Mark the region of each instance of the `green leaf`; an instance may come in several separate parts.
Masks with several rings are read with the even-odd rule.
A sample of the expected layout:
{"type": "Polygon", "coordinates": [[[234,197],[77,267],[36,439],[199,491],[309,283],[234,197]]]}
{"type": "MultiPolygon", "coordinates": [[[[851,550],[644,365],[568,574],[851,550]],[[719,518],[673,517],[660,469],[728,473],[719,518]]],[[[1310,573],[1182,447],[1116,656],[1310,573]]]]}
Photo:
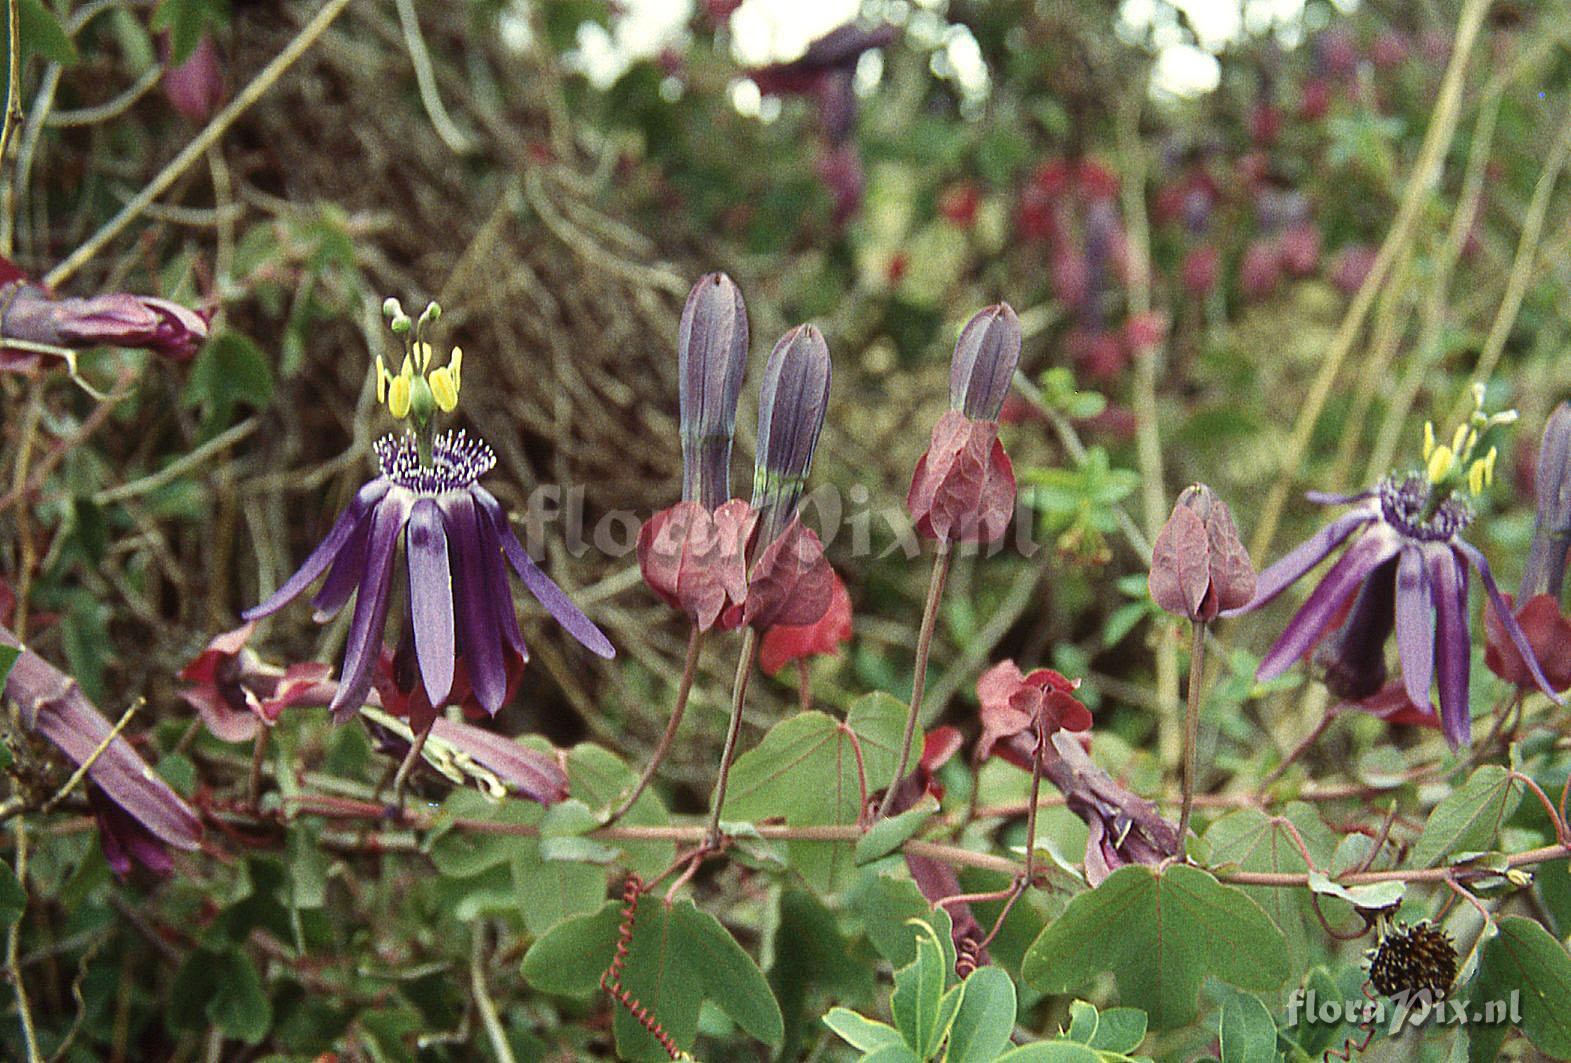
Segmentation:
{"type": "Polygon", "coordinates": [[[865,1053],[870,1053],[882,1048],[897,1045],[903,1047],[905,1043],[898,1030],[883,1023],[867,1018],[856,1012],[843,1007],[834,1007],[821,1020],[839,1036],[853,1047],[865,1053]]]}
{"type": "Polygon", "coordinates": [[[7,678],[15,662],[19,658],[21,650],[15,647],[0,645],[0,692],[3,692],[7,678]]]}
{"type": "MultiPolygon", "coordinates": [[[[732,768],[727,818],[753,820],[782,815],[790,826],[856,824],[860,807],[860,790],[853,735],[860,747],[869,793],[888,786],[893,778],[907,707],[889,694],[873,693],[856,700],[843,723],[822,712],[812,711],[788,718],[770,729],[758,746],[739,757],[732,768]]],[[[833,892],[853,865],[854,850],[850,842],[792,842],[788,845],[792,866],[820,893],[833,892]]]]}
{"type": "Polygon", "coordinates": [[[544,992],[573,997],[587,997],[598,991],[600,977],[610,965],[621,919],[621,901],[610,901],[597,912],[563,920],[534,942],[524,957],[522,971],[525,978],[532,986],[544,992]]]}
{"type": "MultiPolygon", "coordinates": [[[[20,0],[18,11],[19,31],[22,55],[36,55],[63,66],[70,66],[78,62],[78,54],[74,45],[55,15],[42,0],[20,0]]],[[[3,70],[0,70],[0,82],[4,81],[3,70]]]]}
{"type": "MultiPolygon", "coordinates": [[[[768,1044],[780,1044],[784,1034],[781,1015],[767,981],[744,950],[712,915],[697,910],[689,899],[667,906],[658,895],[645,894],[639,901],[621,980],[623,988],[646,1007],[679,1046],[691,1048],[696,1037],[701,1006],[706,998],[747,1033],[768,1044]]],[[[594,914],[566,919],[541,937],[524,956],[523,975],[538,990],[572,996],[589,996],[596,990],[615,953],[621,919],[620,902],[609,902],[594,914]]],[[[618,1007],[613,1020],[619,1056],[629,1060],[667,1059],[662,1048],[625,1008],[618,1007]]]]}
{"type": "Polygon", "coordinates": [[[861,1063],[924,1063],[907,1045],[900,1043],[882,1047],[862,1057],[861,1063]]]}
{"type": "Polygon", "coordinates": [[[154,30],[167,30],[171,36],[171,58],[175,64],[183,63],[188,58],[210,26],[220,27],[227,23],[227,3],[223,0],[162,0],[152,16],[151,25],[154,30]]]}
{"type": "MultiPolygon", "coordinates": [[[[572,748],[567,755],[567,770],[571,795],[592,809],[608,811],[636,783],[638,776],[622,759],[603,747],[589,743],[582,743],[572,748]]],[[[604,844],[619,846],[628,867],[646,878],[652,878],[670,865],[675,853],[674,842],[608,842],[604,844]]],[[[653,789],[647,789],[619,822],[629,826],[667,826],[671,822],[666,809],[653,789]]]]}
{"type": "Polygon", "coordinates": [[[10,927],[18,921],[25,910],[27,903],[26,892],[9,864],[0,860],[0,927],[10,927]]]}
{"type": "Polygon", "coordinates": [[[773,960],[767,976],[786,1023],[786,1039],[777,1058],[795,1059],[805,1038],[816,1036],[816,1031],[807,1028],[821,1017],[822,1005],[809,1006],[808,995],[815,988],[829,994],[832,1000],[853,1004],[871,1000],[874,993],[874,954],[865,945],[855,944],[842,933],[834,912],[808,890],[787,887],[779,892],[778,912],[771,941],[773,960]]]}
{"type": "Polygon", "coordinates": [[[930,794],[923,794],[916,805],[907,811],[878,821],[857,841],[854,852],[856,865],[864,865],[882,857],[895,850],[922,828],[939,809],[938,801],[930,794]]]}
{"type": "Polygon", "coordinates": [[[1220,1020],[1219,1039],[1221,1063],[1273,1063],[1278,1057],[1276,1027],[1271,1014],[1259,999],[1249,994],[1237,993],[1229,996],[1222,1006],[1220,1020]]]}
{"type": "Polygon", "coordinates": [[[779,1044],[783,1037],[783,1023],[781,1013],[766,979],[751,958],[712,914],[699,910],[688,900],[674,905],[675,930],[687,948],[687,961],[704,984],[708,997],[747,1033],[768,1044],[779,1044]]]}
{"type": "Polygon", "coordinates": [[[1442,800],[1433,811],[1411,853],[1410,864],[1415,867],[1425,867],[1437,864],[1448,854],[1460,851],[1485,851],[1491,849],[1502,823],[1513,814],[1521,798],[1521,788],[1504,766],[1490,764],[1478,768],[1461,787],[1442,800]]]}
{"type": "Polygon", "coordinates": [[[1146,1037],[1148,1017],[1137,1008],[1116,1007],[1099,1012],[1096,1034],[1089,1043],[1090,1047],[1103,1051],[1125,1054],[1133,1053],[1146,1037]]]}
{"type": "Polygon", "coordinates": [[[913,963],[896,972],[890,1007],[897,1027],[907,1043],[922,1059],[931,1056],[943,1039],[940,1029],[940,1005],[943,998],[947,971],[945,966],[944,951],[932,926],[919,920],[911,920],[916,932],[916,958],[913,963]]]}
{"type": "Polygon", "coordinates": [[[995,966],[986,966],[973,971],[964,982],[964,996],[950,1031],[945,1063],[990,1063],[1008,1047],[1016,1016],[1016,996],[1014,984],[1006,972],[995,966]]]}
{"type": "Polygon", "coordinates": [[[1518,992],[1522,1031],[1539,1050],[1556,1059],[1571,1058],[1571,959],[1565,947],[1535,921],[1519,916],[1507,916],[1498,920],[1498,934],[1484,946],[1470,1009],[1476,1016],[1488,1001],[1509,1001],[1512,991],[1518,992]]]}
{"type": "Polygon", "coordinates": [[[1197,1015],[1197,996],[1203,976],[1209,974],[1243,989],[1266,990],[1278,986],[1289,974],[1283,935],[1257,903],[1238,889],[1221,884],[1207,872],[1185,865],[1170,866],[1160,875],[1141,865],[1119,868],[1097,888],[1075,897],[1057,920],[1046,928],[1027,952],[1022,971],[1025,981],[1049,993],[1072,992],[1090,983],[1103,970],[1114,973],[1123,1003],[1144,1010],[1158,1029],[1186,1025],[1197,1015]]]}
{"type": "Polygon", "coordinates": [[[1399,881],[1390,881],[1347,887],[1335,882],[1322,872],[1314,871],[1308,874],[1308,886],[1315,893],[1339,898],[1359,907],[1370,909],[1389,908],[1399,903],[1405,894],[1406,884],[1399,881]]]}
{"type": "Polygon", "coordinates": [[[262,1042],[272,1024],[272,1007],[256,968],[244,952],[236,950],[215,954],[213,963],[206,972],[216,990],[206,1006],[207,1017],[227,1036],[253,1045],[262,1042]]]}
{"type": "MultiPolygon", "coordinates": [[[[1231,866],[1246,871],[1303,874],[1309,869],[1291,832],[1296,830],[1317,866],[1327,867],[1335,851],[1335,840],[1313,807],[1296,801],[1285,808],[1281,817],[1274,818],[1256,809],[1241,809],[1220,818],[1205,832],[1204,839],[1209,848],[1209,862],[1214,869],[1231,866]]],[[[1285,936],[1288,966],[1301,969],[1309,963],[1309,942],[1320,932],[1305,891],[1262,887],[1243,887],[1244,892],[1260,905],[1285,936]]],[[[1327,918],[1338,919],[1341,901],[1326,905],[1327,918]]]]}
{"type": "Polygon", "coordinates": [[[1100,1057],[1094,1050],[1074,1042],[1064,1041],[1053,1041],[1019,1046],[997,1057],[997,1063],[1100,1063],[1100,1057]]]}
{"type": "Polygon", "coordinates": [[[274,390],[272,370],[261,348],[247,336],[227,328],[211,338],[203,347],[192,366],[183,397],[185,405],[202,407],[204,411],[203,432],[211,436],[227,427],[235,407],[241,404],[264,410],[272,401],[274,390]]]}
{"type": "Polygon", "coordinates": [[[1060,1038],[1088,1045],[1095,1038],[1099,1024],[1099,1015],[1095,1006],[1083,1000],[1076,1000],[1070,1003],[1070,1026],[1060,1034],[1060,1038]]]}

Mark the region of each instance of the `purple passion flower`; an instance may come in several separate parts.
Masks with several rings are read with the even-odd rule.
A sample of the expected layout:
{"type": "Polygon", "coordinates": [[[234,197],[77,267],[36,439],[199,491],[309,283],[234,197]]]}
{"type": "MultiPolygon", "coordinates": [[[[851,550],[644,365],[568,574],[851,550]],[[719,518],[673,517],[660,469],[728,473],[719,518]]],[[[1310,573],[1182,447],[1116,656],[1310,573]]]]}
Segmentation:
{"type": "Polygon", "coordinates": [[[1527,639],[1504,602],[1484,555],[1461,537],[1474,515],[1465,495],[1478,495],[1492,478],[1495,450],[1475,457],[1484,429],[1515,418],[1508,413],[1487,417],[1477,412],[1457,432],[1450,446],[1435,444],[1432,426],[1426,426],[1425,470],[1390,476],[1368,492],[1352,496],[1310,495],[1313,501],[1354,506],[1259,575],[1255,596],[1245,605],[1224,615],[1236,615],[1263,607],[1351,538],[1352,544],[1324,576],[1262,660],[1256,678],[1264,683],[1281,675],[1331,633],[1321,656],[1329,689],[1344,699],[1357,700],[1378,690],[1385,680],[1384,643],[1394,629],[1406,694],[1416,705],[1428,704],[1431,681],[1438,679],[1442,728],[1453,749],[1470,740],[1469,680],[1471,649],[1467,610],[1469,567],[1477,571],[1490,602],[1511,641],[1531,667],[1534,683],[1559,704],[1560,699],[1539,670],[1527,639]],[[1348,609],[1340,630],[1331,631],[1348,609]]]}
{"type": "Polygon", "coordinates": [[[490,447],[458,430],[434,439],[432,466],[420,463],[414,433],[384,437],[374,445],[382,475],[364,486],[303,566],[266,602],[242,614],[248,622],[277,612],[326,571],[328,577],[312,600],[318,623],[334,617],[355,592],[356,601],[337,692],[330,706],[339,722],[356,713],[370,688],[391,599],[398,540],[403,535],[408,569],[409,609],[422,682],[433,707],[445,703],[451,690],[455,659],[462,654],[477,700],[494,716],[506,696],[504,643],[527,660],[527,652],[514,610],[504,557],[530,592],[575,639],[603,658],[615,656],[609,640],[533,562],[515,535],[500,504],[477,480],[496,463],[490,447]]]}
{"type": "Polygon", "coordinates": [[[338,689],[329,707],[340,722],[357,713],[372,685],[391,601],[399,539],[404,538],[408,578],[408,615],[421,682],[433,709],[445,704],[452,693],[456,663],[461,659],[476,700],[492,716],[500,709],[508,693],[508,651],[525,661],[528,653],[515,614],[504,557],[530,592],[575,639],[603,658],[615,656],[609,640],[532,561],[512,530],[500,503],[477,481],[496,464],[489,446],[458,431],[434,435],[434,415],[457,407],[462,353],[455,347],[447,365],[432,369],[432,350],[422,332],[441,315],[433,302],[415,326],[393,299],[383,305],[395,332],[405,336],[406,353],[400,373],[393,376],[378,359],[377,396],[397,419],[409,418],[413,431],[384,437],[374,445],[381,475],[363,487],[304,565],[265,602],[242,615],[248,622],[273,614],[326,572],[327,578],[312,600],[320,623],[338,614],[353,593],[356,598],[338,689]]]}

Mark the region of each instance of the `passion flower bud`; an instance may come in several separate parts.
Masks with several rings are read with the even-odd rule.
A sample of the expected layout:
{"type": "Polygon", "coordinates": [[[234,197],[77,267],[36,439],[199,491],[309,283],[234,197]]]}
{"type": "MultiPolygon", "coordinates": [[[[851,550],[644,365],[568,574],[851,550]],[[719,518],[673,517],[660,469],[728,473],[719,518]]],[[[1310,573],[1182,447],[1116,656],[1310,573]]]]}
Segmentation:
{"type": "Polygon", "coordinates": [[[1239,608],[1255,596],[1256,573],[1227,507],[1208,486],[1196,483],[1181,493],[1169,519],[1156,538],[1148,581],[1153,601],[1166,611],[1195,621],[1210,622],[1221,610],[1239,608]]]}
{"type": "Polygon", "coordinates": [[[749,334],[746,310],[741,291],[727,275],[717,272],[706,275],[695,284],[688,297],[680,321],[678,339],[680,411],[684,471],[683,498],[712,510],[730,498],[730,461],[737,406],[747,359],[749,334]]]}
{"type": "Polygon", "coordinates": [[[145,348],[178,361],[188,360],[208,337],[208,316],[164,299],[120,293],[83,298],[52,299],[44,288],[22,282],[0,289],[0,337],[77,349],[102,345],[145,348]]]}
{"type": "Polygon", "coordinates": [[[164,93],[176,110],[194,124],[204,124],[222,103],[226,92],[222,58],[212,36],[204,35],[184,62],[177,65],[168,60],[168,34],[161,37],[161,49],[166,52],[166,68],[162,79],[164,93]]]}
{"type": "Polygon", "coordinates": [[[1534,535],[1524,570],[1523,580],[1518,599],[1524,602],[1537,595],[1547,593],[1558,599],[1564,582],[1567,551],[1571,544],[1571,403],[1561,402],[1546,423],[1540,448],[1534,483],[1537,500],[1534,535]]]}
{"type": "Polygon", "coordinates": [[[803,324],[784,334],[769,356],[761,386],[752,506],[758,514],[757,546],[762,550],[775,540],[795,516],[826,413],[832,371],[827,344],[817,327],[803,324]]]}
{"type": "Polygon", "coordinates": [[[951,408],[974,420],[997,421],[1021,353],[1021,331],[1017,315],[1007,303],[999,303],[976,313],[961,331],[951,362],[950,395],[951,408]]]}

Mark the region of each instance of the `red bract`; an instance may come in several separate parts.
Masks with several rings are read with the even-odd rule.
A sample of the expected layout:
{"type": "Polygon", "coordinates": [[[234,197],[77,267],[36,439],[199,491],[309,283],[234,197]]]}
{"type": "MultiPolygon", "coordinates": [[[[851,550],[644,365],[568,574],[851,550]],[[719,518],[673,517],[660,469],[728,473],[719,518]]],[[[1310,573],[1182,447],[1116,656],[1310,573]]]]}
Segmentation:
{"type": "Polygon", "coordinates": [[[1016,485],[1011,463],[998,437],[998,423],[972,420],[953,409],[943,415],[933,429],[930,448],[918,462],[906,502],[919,534],[928,538],[961,542],[991,542],[1003,536],[1014,509],[1016,485]]]}
{"type": "Polygon", "coordinates": [[[852,635],[852,612],[849,594],[840,578],[831,570],[832,587],[829,608],[817,622],[805,625],[781,625],[769,628],[762,639],[759,661],[764,672],[772,674],[791,662],[817,655],[837,655],[840,644],[849,641],[852,635]]]}
{"type": "MultiPolygon", "coordinates": [[[[1544,676],[1556,691],[1571,689],[1571,622],[1563,615],[1556,597],[1547,593],[1533,596],[1518,610],[1513,596],[1508,594],[1502,596],[1526,636],[1544,676]]],[[[1492,606],[1485,610],[1486,636],[1485,663],[1497,676],[1519,687],[1532,688],[1537,686],[1526,663],[1509,636],[1492,606]]]]}
{"type": "MultiPolygon", "coordinates": [[[[443,717],[432,704],[419,674],[412,637],[405,636],[396,652],[382,646],[372,677],[372,685],[382,707],[390,714],[407,720],[417,733],[443,717]]],[[[461,707],[465,716],[472,719],[483,719],[490,715],[475,692],[470,672],[464,657],[456,658],[450,692],[444,703],[461,707]]],[[[504,703],[513,699],[528,658],[509,644],[503,648],[501,664],[503,679],[504,703]]]]}
{"type": "Polygon", "coordinates": [[[1226,505],[1205,485],[1193,485],[1181,494],[1172,514],[1156,538],[1148,581],[1151,595],[1157,605],[1172,614],[1208,623],[1222,610],[1242,607],[1256,594],[1256,574],[1226,505]]]}
{"type": "Polygon", "coordinates": [[[205,649],[179,673],[179,678],[194,685],[180,693],[183,699],[200,713],[209,730],[222,741],[237,742],[254,738],[262,724],[273,725],[285,708],[301,703],[327,704],[337,686],[330,681],[331,666],[311,661],[282,668],[264,662],[246,645],[256,626],[253,622],[216,636],[205,649]]]}
{"type": "Polygon", "coordinates": [[[816,533],[801,523],[800,517],[794,517],[786,529],[762,551],[750,574],[743,606],[729,610],[728,627],[738,621],[760,631],[777,626],[804,626],[817,624],[830,608],[837,578],[823,553],[823,546],[816,533]]]}
{"type": "Polygon", "coordinates": [[[687,613],[703,631],[713,627],[728,609],[742,604],[747,596],[746,549],[756,522],[756,514],[746,502],[736,498],[717,507],[712,513],[695,501],[684,501],[656,514],[642,526],[637,545],[638,560],[645,582],[670,605],[687,613]]]}
{"type": "Polygon", "coordinates": [[[998,751],[1005,759],[1020,766],[1029,767],[1039,734],[1045,737],[1060,729],[1078,732],[1086,731],[1093,721],[1089,710],[1072,695],[1080,684],[1051,669],[1039,669],[1023,676],[1014,660],[1004,660],[991,668],[979,678],[977,687],[983,731],[977,749],[979,760],[988,757],[998,743],[1004,742],[998,751]]]}
{"type": "Polygon", "coordinates": [[[1352,703],[1359,709],[1392,724],[1419,726],[1440,731],[1441,725],[1438,710],[1431,704],[1419,705],[1412,701],[1407,692],[1405,683],[1401,678],[1389,682],[1374,694],[1352,703]]]}

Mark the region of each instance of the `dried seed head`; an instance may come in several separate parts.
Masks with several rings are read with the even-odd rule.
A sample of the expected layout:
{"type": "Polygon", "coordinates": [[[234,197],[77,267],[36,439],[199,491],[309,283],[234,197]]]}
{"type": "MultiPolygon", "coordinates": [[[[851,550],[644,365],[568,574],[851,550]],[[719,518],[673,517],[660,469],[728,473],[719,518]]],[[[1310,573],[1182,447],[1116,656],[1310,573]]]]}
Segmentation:
{"type": "Polygon", "coordinates": [[[1385,996],[1427,991],[1434,1000],[1443,999],[1449,992],[1457,975],[1458,959],[1454,944],[1447,933],[1425,920],[1411,926],[1399,925],[1384,936],[1370,955],[1369,977],[1375,990],[1385,996]]]}

